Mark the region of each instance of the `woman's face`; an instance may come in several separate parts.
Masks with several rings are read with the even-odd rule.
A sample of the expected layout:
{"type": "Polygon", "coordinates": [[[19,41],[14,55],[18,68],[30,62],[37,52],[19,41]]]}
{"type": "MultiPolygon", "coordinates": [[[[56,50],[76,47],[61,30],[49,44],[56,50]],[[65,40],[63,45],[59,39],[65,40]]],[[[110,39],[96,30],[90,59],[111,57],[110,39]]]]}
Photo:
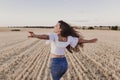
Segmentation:
{"type": "Polygon", "coordinates": [[[61,33],[60,23],[57,23],[54,27],[54,32],[58,34],[62,34],[61,33]]]}

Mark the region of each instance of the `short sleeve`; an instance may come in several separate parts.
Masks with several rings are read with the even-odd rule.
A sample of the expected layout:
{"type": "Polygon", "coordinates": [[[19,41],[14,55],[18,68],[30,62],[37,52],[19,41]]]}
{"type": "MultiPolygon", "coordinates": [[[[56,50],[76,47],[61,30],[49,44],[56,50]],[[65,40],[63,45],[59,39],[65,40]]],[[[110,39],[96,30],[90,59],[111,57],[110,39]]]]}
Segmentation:
{"type": "Polygon", "coordinates": [[[45,43],[48,44],[54,41],[55,39],[55,34],[54,33],[50,33],[49,35],[48,33],[49,39],[48,41],[47,39],[45,43]]]}
{"type": "Polygon", "coordinates": [[[48,35],[49,37],[49,41],[51,42],[55,40],[55,37],[54,33],[52,33],[48,35]]]}
{"type": "Polygon", "coordinates": [[[73,37],[71,40],[70,45],[71,47],[75,48],[78,42],[78,38],[77,37],[73,37]]]}

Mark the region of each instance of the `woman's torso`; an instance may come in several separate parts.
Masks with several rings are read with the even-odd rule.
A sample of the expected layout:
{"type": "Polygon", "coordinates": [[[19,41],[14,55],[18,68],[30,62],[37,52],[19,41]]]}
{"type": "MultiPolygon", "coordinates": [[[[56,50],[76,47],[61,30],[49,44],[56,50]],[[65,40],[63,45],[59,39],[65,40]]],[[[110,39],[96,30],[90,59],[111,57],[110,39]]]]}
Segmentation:
{"type": "Polygon", "coordinates": [[[74,44],[75,46],[78,41],[79,40],[74,37],[74,39],[72,36],[64,37],[59,36],[56,34],[54,34],[49,36],[53,38],[51,42],[51,52],[50,57],[53,58],[60,58],[61,56],[61,58],[65,57],[65,50],[68,45],[70,45],[74,47],[74,44]],[[76,40],[77,40],[77,41],[76,42],[76,40]],[[75,41],[75,42],[74,43],[74,41],[75,41]]]}

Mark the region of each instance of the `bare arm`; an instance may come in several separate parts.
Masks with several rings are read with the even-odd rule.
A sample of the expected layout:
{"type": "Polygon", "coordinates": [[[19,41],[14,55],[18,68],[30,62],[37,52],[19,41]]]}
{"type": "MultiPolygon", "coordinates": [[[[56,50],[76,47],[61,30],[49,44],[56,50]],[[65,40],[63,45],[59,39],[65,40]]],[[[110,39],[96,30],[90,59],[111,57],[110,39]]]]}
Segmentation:
{"type": "Polygon", "coordinates": [[[88,40],[84,39],[79,39],[79,43],[94,43],[99,39],[95,38],[93,39],[88,40]]]}
{"type": "Polygon", "coordinates": [[[49,36],[45,34],[40,35],[34,34],[34,32],[29,31],[30,35],[31,36],[27,36],[31,38],[36,38],[48,40],[49,38],[49,36]]]}

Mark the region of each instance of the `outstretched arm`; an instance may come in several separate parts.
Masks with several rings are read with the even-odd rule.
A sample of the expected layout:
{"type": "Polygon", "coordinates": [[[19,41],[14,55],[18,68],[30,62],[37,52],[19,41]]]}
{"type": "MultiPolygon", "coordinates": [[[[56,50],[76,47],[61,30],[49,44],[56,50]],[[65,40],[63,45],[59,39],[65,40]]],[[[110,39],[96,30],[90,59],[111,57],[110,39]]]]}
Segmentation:
{"type": "Polygon", "coordinates": [[[88,40],[84,39],[79,39],[79,43],[94,43],[99,39],[95,38],[93,39],[88,40]]]}
{"type": "Polygon", "coordinates": [[[30,35],[31,36],[27,36],[31,38],[36,38],[48,40],[49,38],[49,36],[45,34],[41,35],[34,34],[34,32],[29,31],[30,35]]]}

